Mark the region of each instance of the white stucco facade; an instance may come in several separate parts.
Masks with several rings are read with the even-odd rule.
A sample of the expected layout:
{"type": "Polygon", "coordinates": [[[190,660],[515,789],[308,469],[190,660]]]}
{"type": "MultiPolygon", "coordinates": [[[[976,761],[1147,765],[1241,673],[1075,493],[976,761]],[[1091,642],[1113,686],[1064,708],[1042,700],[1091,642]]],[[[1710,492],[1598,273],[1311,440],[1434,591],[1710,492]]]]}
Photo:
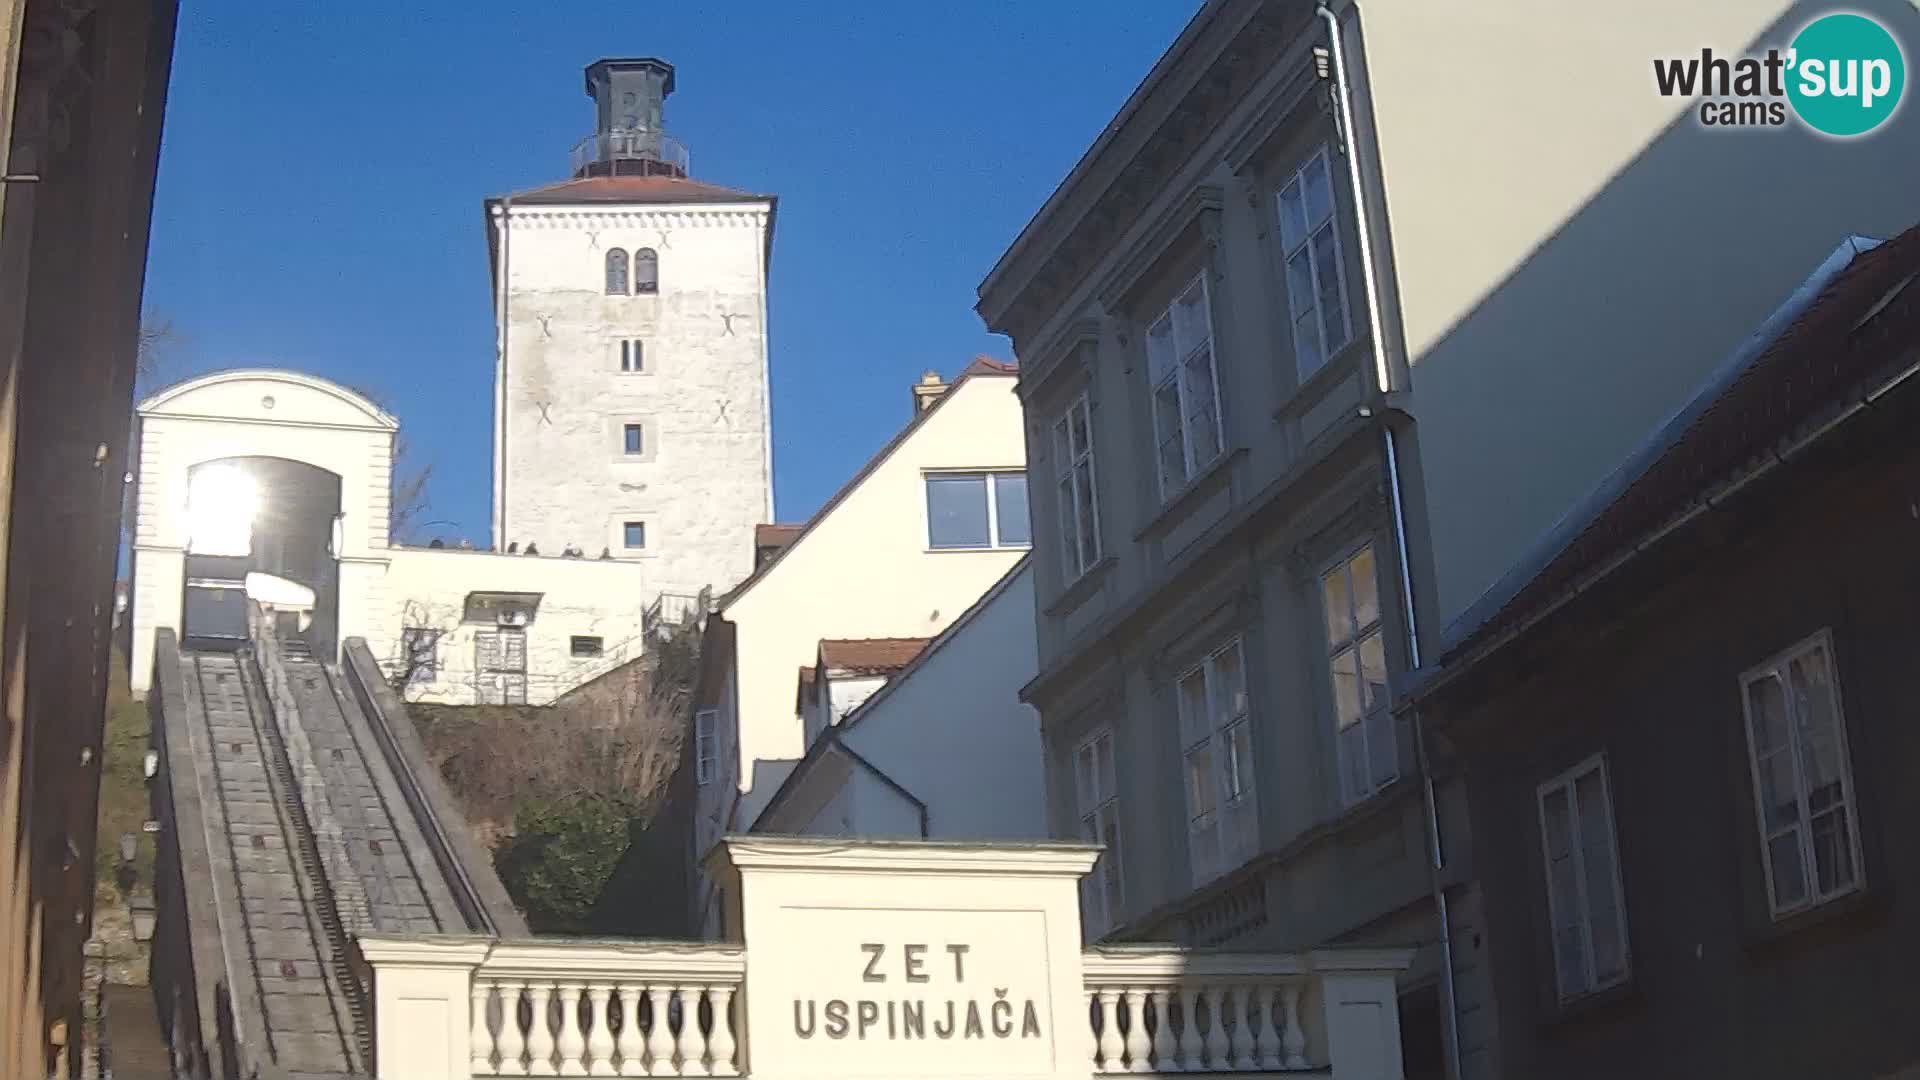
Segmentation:
{"type": "Polygon", "coordinates": [[[392,454],[397,421],[358,394],[322,379],[284,370],[250,369],[218,373],[170,387],[142,403],[134,511],[131,672],[134,693],[144,695],[150,682],[155,628],[183,629],[183,599],[190,542],[189,479],[197,466],[239,458],[308,464],[338,479],[338,514],[327,549],[337,570],[337,641],[360,636],[394,672],[409,666],[402,645],[407,628],[433,632],[431,673],[409,686],[408,698],[466,705],[481,698],[477,636],[503,633],[520,639],[496,667],[519,667],[526,703],[540,705],[642,653],[647,565],[643,562],[391,546],[388,528],[392,454]],[[506,627],[488,597],[505,595],[525,614],[506,627]]]}
{"type": "Polygon", "coordinates": [[[756,831],[780,834],[957,840],[1031,840],[1048,836],[1045,761],[1037,711],[1019,700],[1019,689],[1035,675],[1034,591],[1031,561],[1023,561],[916,659],[839,722],[836,737],[816,742],[755,824],[756,831]]]}
{"type": "Polygon", "coordinates": [[[416,671],[405,692],[406,699],[465,705],[497,700],[506,689],[506,670],[482,670],[481,638],[502,633],[523,635],[525,703],[547,705],[568,691],[643,654],[642,620],[647,601],[643,566],[633,562],[509,554],[452,549],[397,548],[392,551],[383,593],[385,616],[378,635],[366,634],[374,654],[392,671],[416,671]],[[532,597],[524,626],[502,627],[485,600],[490,594],[532,597]],[[410,658],[406,646],[407,631],[425,632],[432,642],[410,658]]]}
{"type": "MultiPolygon", "coordinates": [[[[772,519],[765,284],[772,200],[621,203],[615,179],[580,181],[601,187],[593,202],[565,203],[564,183],[538,206],[503,200],[491,205],[490,218],[501,344],[497,391],[495,545],[535,543],[542,553],[560,553],[567,545],[645,564],[650,591],[694,594],[707,585],[723,592],[750,573],[754,525],[772,519]],[[645,249],[657,258],[657,293],[611,295],[607,287],[607,255],[616,249],[630,259],[645,249]],[[644,546],[629,546],[625,525],[643,524],[644,546]],[[639,449],[630,453],[627,426],[639,427],[639,449]]],[[[647,190],[647,200],[672,200],[674,193],[647,190]]],[[[683,182],[702,193],[719,190],[683,182]]]]}
{"type": "MultiPolygon", "coordinates": [[[[695,846],[702,849],[723,830],[749,828],[792,762],[805,753],[804,726],[794,707],[797,670],[814,663],[821,639],[936,637],[1022,558],[1027,547],[935,549],[930,544],[926,475],[959,471],[1011,472],[1025,470],[1024,443],[1014,372],[976,364],[925,412],[822,509],[801,535],[718,608],[733,638],[722,668],[705,676],[701,705],[713,709],[719,758],[714,774],[699,790],[695,846]]],[[[705,882],[695,882],[696,898],[705,890],[705,882]]]]}
{"type": "Polygon", "coordinates": [[[188,478],[195,466],[224,459],[254,457],[301,461],[333,473],[340,481],[339,574],[339,619],[341,627],[372,627],[381,621],[379,593],[389,559],[388,513],[395,419],[358,394],[322,379],[282,370],[250,369],[218,373],[182,383],[155,394],[138,406],[139,440],[132,552],[132,689],[143,696],[151,678],[154,628],[180,629],[188,532],[188,478]]]}

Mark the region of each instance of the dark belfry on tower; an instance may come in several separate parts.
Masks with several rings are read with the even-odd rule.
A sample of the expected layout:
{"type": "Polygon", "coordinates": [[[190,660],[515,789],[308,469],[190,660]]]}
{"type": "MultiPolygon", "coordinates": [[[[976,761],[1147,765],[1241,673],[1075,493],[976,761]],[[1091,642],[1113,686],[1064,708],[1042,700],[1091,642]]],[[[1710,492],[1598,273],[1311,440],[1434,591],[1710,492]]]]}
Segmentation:
{"type": "Polygon", "coordinates": [[[574,177],[636,176],[687,177],[689,160],[685,146],[666,132],[663,119],[665,98],[674,90],[674,68],[658,58],[602,59],[585,68],[586,93],[595,101],[596,125],[594,133],[579,143],[572,152],[574,177]]]}

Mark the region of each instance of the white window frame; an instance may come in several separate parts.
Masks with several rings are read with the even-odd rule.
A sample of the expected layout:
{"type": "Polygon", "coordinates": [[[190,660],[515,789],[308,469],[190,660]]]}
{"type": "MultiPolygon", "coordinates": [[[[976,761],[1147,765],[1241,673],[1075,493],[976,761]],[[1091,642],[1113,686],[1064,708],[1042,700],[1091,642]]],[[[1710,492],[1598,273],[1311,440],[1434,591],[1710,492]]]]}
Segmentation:
{"type": "Polygon", "coordinates": [[[1744,673],[1739,683],[1762,871],[1772,918],[1777,921],[1861,890],[1865,883],[1858,805],[1856,801],[1837,658],[1830,630],[1823,629],[1744,673]],[[1838,812],[1846,825],[1851,873],[1847,881],[1822,892],[1820,887],[1803,740],[1799,736],[1805,718],[1799,715],[1799,704],[1789,691],[1788,670],[1792,663],[1817,653],[1823,654],[1832,698],[1835,751],[1838,759],[1841,799],[1838,807],[1822,811],[1822,817],[1838,812]],[[1773,752],[1786,754],[1790,762],[1797,819],[1785,828],[1768,829],[1763,794],[1760,751],[1756,742],[1752,687],[1769,677],[1779,680],[1789,736],[1786,747],[1773,752]],[[1794,833],[1801,871],[1801,898],[1783,902],[1777,893],[1772,842],[1794,833]]]}
{"type": "Polygon", "coordinates": [[[717,779],[718,751],[717,719],[719,710],[715,708],[703,708],[695,711],[694,728],[697,786],[705,786],[717,779]]]}
{"type": "Polygon", "coordinates": [[[1028,490],[1029,520],[1028,526],[1029,540],[1023,543],[1003,542],[1000,535],[997,490],[998,478],[1017,476],[1030,483],[1025,469],[972,469],[968,470],[927,470],[923,472],[923,504],[927,517],[926,535],[929,551],[1025,550],[1031,547],[1032,526],[1031,513],[1031,489],[1028,490]],[[987,510],[988,543],[984,545],[936,545],[933,533],[933,516],[930,496],[932,481],[938,480],[971,479],[982,478],[987,510]]]}
{"type": "Polygon", "coordinates": [[[1181,775],[1187,814],[1189,861],[1194,886],[1205,884],[1258,852],[1256,771],[1252,757],[1252,718],[1243,639],[1236,635],[1180,674],[1173,685],[1181,739],[1181,775]],[[1231,655],[1237,663],[1239,676],[1238,698],[1230,701],[1221,671],[1222,658],[1231,655]],[[1199,678],[1204,715],[1193,716],[1186,690],[1188,682],[1199,678]],[[1196,765],[1195,758],[1204,755],[1204,765],[1196,765]]]}
{"type": "Polygon", "coordinates": [[[1090,936],[1097,936],[1116,925],[1124,907],[1124,829],[1120,819],[1116,742],[1111,725],[1100,725],[1075,743],[1070,766],[1075,797],[1075,810],[1080,832],[1085,841],[1107,845],[1083,881],[1082,902],[1084,927],[1090,936]],[[1104,743],[1112,775],[1101,776],[1099,744],[1104,743]],[[1092,753],[1093,767],[1083,773],[1081,766],[1082,754],[1092,753]],[[1105,840],[1108,827],[1115,839],[1111,844],[1105,840]]]}
{"type": "Polygon", "coordinates": [[[1622,984],[1631,977],[1632,962],[1609,772],[1604,753],[1597,753],[1536,788],[1536,808],[1549,913],[1549,947],[1559,1001],[1566,1002],[1622,984]],[[1589,880],[1585,854],[1587,839],[1582,832],[1584,818],[1578,798],[1578,781],[1597,772],[1606,834],[1609,880],[1598,884],[1589,880]],[[1550,796],[1565,791],[1569,817],[1568,856],[1573,870],[1575,896],[1564,899],[1577,905],[1578,911],[1565,911],[1553,885],[1552,843],[1548,834],[1547,805],[1550,796]],[[1620,970],[1602,977],[1597,970],[1592,898],[1597,887],[1613,890],[1615,931],[1620,945],[1620,970]],[[1563,919],[1580,927],[1585,979],[1577,986],[1568,986],[1567,973],[1561,969],[1558,935],[1563,919]]]}
{"type": "Polygon", "coordinates": [[[620,374],[647,374],[646,359],[646,339],[636,338],[622,338],[617,343],[618,362],[620,374]]]}
{"type": "Polygon", "coordinates": [[[1277,223],[1276,235],[1280,238],[1282,285],[1288,300],[1289,336],[1293,346],[1298,378],[1304,380],[1323,368],[1333,355],[1353,341],[1352,311],[1347,292],[1345,261],[1339,226],[1338,198],[1328,149],[1323,144],[1304,160],[1273,197],[1277,223]],[[1326,314],[1320,300],[1328,291],[1320,279],[1320,269],[1310,250],[1316,237],[1329,230],[1333,253],[1335,281],[1331,292],[1340,309],[1338,324],[1342,335],[1339,344],[1328,348],[1326,336],[1326,314]],[[1308,175],[1317,168],[1327,180],[1328,203],[1325,217],[1308,221],[1305,197],[1308,175]],[[1304,251],[1307,256],[1305,263],[1312,294],[1305,298],[1297,297],[1293,281],[1292,260],[1304,251]],[[1298,237],[1289,237],[1288,191],[1297,191],[1303,231],[1298,237]],[[1300,321],[1311,313],[1318,350],[1313,354],[1301,348],[1300,321]]]}
{"type": "Polygon", "coordinates": [[[1371,709],[1363,698],[1359,714],[1352,724],[1342,725],[1336,665],[1344,654],[1352,653],[1358,693],[1367,693],[1362,648],[1369,638],[1379,637],[1383,677],[1390,677],[1390,664],[1385,622],[1386,592],[1380,585],[1380,558],[1378,548],[1370,541],[1353,548],[1322,572],[1319,584],[1323,629],[1326,636],[1326,669],[1332,704],[1337,768],[1343,805],[1351,806],[1367,800],[1401,776],[1397,726],[1393,720],[1390,690],[1371,709]],[[1368,555],[1373,566],[1374,610],[1370,621],[1362,623],[1353,585],[1354,567],[1363,555],[1368,555]],[[1337,575],[1345,576],[1346,617],[1351,629],[1345,637],[1336,636],[1336,629],[1327,619],[1330,581],[1337,575]],[[1351,783],[1349,730],[1358,729],[1359,752],[1367,779],[1357,786],[1351,783]],[[1388,740],[1392,766],[1374,775],[1374,743],[1378,738],[1388,740]]]}
{"type": "Polygon", "coordinates": [[[1209,287],[1205,271],[1194,276],[1176,295],[1164,311],[1148,324],[1145,343],[1150,402],[1154,426],[1153,461],[1163,503],[1182,490],[1208,465],[1223,455],[1226,445],[1225,419],[1219,391],[1219,375],[1209,287]],[[1216,444],[1210,451],[1194,446],[1192,418],[1197,410],[1186,373],[1204,347],[1211,393],[1209,401],[1198,403],[1198,407],[1210,411],[1216,444]],[[1164,430],[1158,398],[1169,383],[1173,387],[1180,428],[1183,472],[1177,477],[1169,477],[1160,449],[1171,438],[1164,430]],[[1176,310],[1198,288],[1205,334],[1204,340],[1184,349],[1177,337],[1176,310]],[[1157,330],[1164,322],[1174,351],[1170,358],[1155,358],[1153,344],[1157,330]]]}
{"type": "Polygon", "coordinates": [[[1063,580],[1070,584],[1086,574],[1102,557],[1096,465],[1094,459],[1090,396],[1083,390],[1058,416],[1051,429],[1063,557],[1063,580]],[[1078,417],[1082,439],[1073,439],[1073,421],[1078,417]]]}
{"type": "Polygon", "coordinates": [[[648,453],[647,425],[643,422],[633,421],[624,421],[621,425],[621,442],[620,451],[623,457],[635,459],[646,457],[648,453]],[[639,444],[638,448],[629,448],[628,437],[630,433],[637,434],[639,444]]]}

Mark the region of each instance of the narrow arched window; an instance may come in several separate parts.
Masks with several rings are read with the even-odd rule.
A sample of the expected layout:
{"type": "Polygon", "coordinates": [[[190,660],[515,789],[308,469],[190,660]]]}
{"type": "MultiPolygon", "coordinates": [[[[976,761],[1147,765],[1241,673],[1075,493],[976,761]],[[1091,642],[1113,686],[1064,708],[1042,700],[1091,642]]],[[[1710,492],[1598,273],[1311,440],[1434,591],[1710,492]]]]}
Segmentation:
{"type": "Polygon", "coordinates": [[[616,248],[607,252],[605,264],[606,283],[605,290],[607,295],[628,295],[628,261],[626,251],[616,248]]]}
{"type": "Polygon", "coordinates": [[[633,261],[635,294],[655,294],[658,290],[658,259],[655,251],[649,247],[635,250],[633,261]]]}

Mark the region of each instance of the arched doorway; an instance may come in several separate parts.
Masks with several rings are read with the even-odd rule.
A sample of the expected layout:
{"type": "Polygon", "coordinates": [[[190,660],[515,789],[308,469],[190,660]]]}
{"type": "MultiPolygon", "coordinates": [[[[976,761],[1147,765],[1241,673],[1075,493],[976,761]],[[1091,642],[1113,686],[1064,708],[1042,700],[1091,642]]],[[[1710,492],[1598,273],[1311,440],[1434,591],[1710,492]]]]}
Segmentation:
{"type": "Polygon", "coordinates": [[[273,608],[281,640],[304,643],[315,657],[332,660],[337,650],[341,500],[341,478],[335,473],[304,462],[265,456],[239,456],[204,461],[189,468],[182,640],[189,649],[238,648],[248,640],[247,603],[250,596],[273,608]]]}

